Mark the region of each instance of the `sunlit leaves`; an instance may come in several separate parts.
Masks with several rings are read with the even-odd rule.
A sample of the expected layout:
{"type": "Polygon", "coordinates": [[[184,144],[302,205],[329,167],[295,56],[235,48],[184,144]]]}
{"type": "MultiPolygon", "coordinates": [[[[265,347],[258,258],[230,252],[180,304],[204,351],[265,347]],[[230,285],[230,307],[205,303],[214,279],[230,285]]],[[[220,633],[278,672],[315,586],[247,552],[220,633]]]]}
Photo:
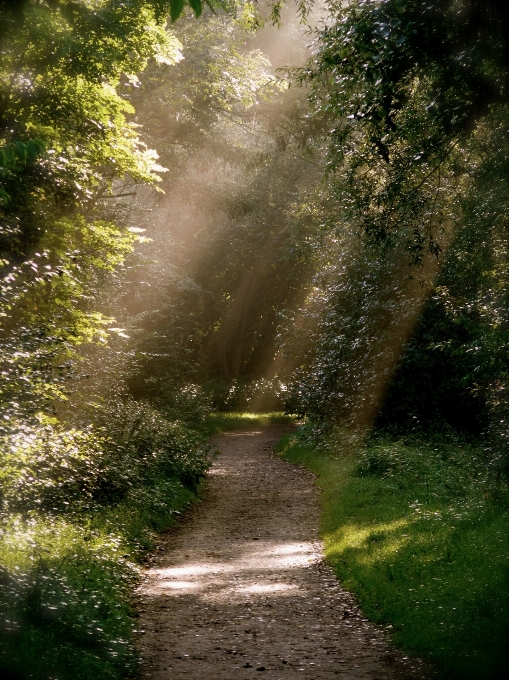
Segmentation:
{"type": "MultiPolygon", "coordinates": [[[[189,502],[210,461],[200,434],[170,420],[148,405],[118,404],[112,411],[87,413],[84,401],[73,411],[68,397],[86,382],[87,375],[78,375],[78,344],[106,346],[112,333],[126,341],[124,329],[99,310],[101,290],[132,250],[144,229],[121,226],[104,217],[104,199],[122,193],[126,182],[154,184],[165,169],[158,162],[158,155],[140,139],[140,129],[132,120],[134,109],[129,99],[147,62],[166,69],[182,59],[181,44],[166,28],[170,2],[131,0],[121,3],[106,0],[90,3],[26,1],[12,14],[11,3],[1,3],[0,112],[0,537],[0,672],[32,677],[117,678],[134,675],[129,597],[135,571],[132,561],[150,545],[152,530],[167,527],[178,510],[189,502]],[[27,644],[31,652],[18,653],[27,644]]],[[[203,417],[202,403],[196,408],[194,395],[178,395],[178,417],[185,418],[186,404],[193,401],[195,426],[203,417]]],[[[193,3],[198,15],[202,3],[193,3]]]]}
{"type": "Polygon", "coordinates": [[[120,97],[117,89],[122,78],[134,77],[153,58],[168,64],[180,60],[180,44],[165,28],[166,19],[159,4],[141,0],[134,0],[121,6],[113,2],[101,2],[91,7],[69,3],[54,5],[32,2],[24,3],[22,24],[4,23],[2,41],[3,49],[0,61],[0,86],[4,103],[0,137],[3,144],[0,154],[2,199],[8,222],[18,221],[18,238],[10,240],[12,251],[29,250],[45,227],[45,220],[51,212],[66,213],[77,207],[77,202],[91,199],[94,193],[127,174],[137,181],[157,181],[156,154],[147,150],[139,141],[138,133],[126,117],[134,112],[128,102],[120,97]]]}
{"type": "Polygon", "coordinates": [[[2,272],[0,311],[2,319],[2,396],[5,404],[16,403],[30,414],[66,397],[64,382],[71,374],[69,366],[73,344],[106,340],[110,320],[92,308],[92,302],[102,280],[120,264],[139,237],[97,217],[96,199],[111,192],[114,181],[157,182],[162,168],[157,162],[157,153],[141,142],[137,127],[127,119],[135,110],[120,94],[120,80],[142,70],[151,57],[169,65],[181,59],[180,44],[165,28],[166,18],[159,4],[135,0],[129,3],[99,2],[92,7],[86,4],[24,2],[21,20],[11,23],[8,7],[0,8],[3,50],[0,56],[0,86],[3,104],[0,126],[0,245],[2,272]]]}

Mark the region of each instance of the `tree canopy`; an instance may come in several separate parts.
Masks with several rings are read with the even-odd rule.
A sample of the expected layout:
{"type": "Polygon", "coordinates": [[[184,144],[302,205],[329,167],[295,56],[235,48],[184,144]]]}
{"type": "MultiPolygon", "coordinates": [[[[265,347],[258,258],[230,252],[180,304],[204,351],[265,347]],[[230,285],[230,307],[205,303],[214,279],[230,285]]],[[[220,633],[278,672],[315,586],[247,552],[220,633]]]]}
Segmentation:
{"type": "Polygon", "coordinates": [[[436,197],[443,187],[444,165],[457,163],[458,149],[465,145],[482,121],[508,103],[508,81],[509,53],[507,13],[503,1],[483,2],[478,0],[450,1],[391,0],[384,2],[361,0],[356,2],[327,4],[329,13],[328,26],[316,36],[316,57],[298,74],[301,79],[314,84],[314,105],[330,118],[329,166],[331,170],[344,172],[349,196],[345,197],[345,207],[373,239],[389,244],[404,228],[410,250],[418,260],[427,249],[436,254],[440,248],[441,233],[448,216],[440,211],[436,197]]]}

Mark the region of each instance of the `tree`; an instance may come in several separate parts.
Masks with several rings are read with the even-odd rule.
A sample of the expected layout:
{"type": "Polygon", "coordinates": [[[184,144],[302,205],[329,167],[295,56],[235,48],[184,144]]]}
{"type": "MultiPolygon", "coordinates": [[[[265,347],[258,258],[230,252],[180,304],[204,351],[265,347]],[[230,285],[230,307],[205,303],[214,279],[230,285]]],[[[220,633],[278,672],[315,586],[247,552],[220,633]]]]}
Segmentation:
{"type": "MultiPolygon", "coordinates": [[[[135,284],[125,315],[137,329],[136,361],[139,369],[131,383],[136,394],[166,399],[175,385],[215,381],[224,387],[274,376],[275,340],[281,314],[298,303],[310,270],[306,237],[311,221],[305,207],[309,191],[320,179],[322,168],[313,158],[314,120],[307,118],[306,94],[275,77],[272,65],[256,45],[251,14],[239,15],[237,20],[205,14],[201,21],[182,20],[175,30],[183,45],[184,59],[169,72],[168,67],[153,65],[141,80],[132,98],[140,102],[139,115],[148,139],[157,140],[162,162],[169,168],[161,184],[166,193],[145,202],[135,201],[129,222],[143,225],[154,244],[146,249],[147,258],[154,261],[142,269],[141,279],[151,285],[151,292],[142,296],[135,284]],[[245,49],[246,41],[255,41],[254,49],[245,49]]],[[[291,45],[305,41],[285,36],[291,45]]]]}
{"type": "Polygon", "coordinates": [[[461,2],[361,1],[328,4],[332,15],[325,29],[317,32],[315,56],[296,75],[311,85],[315,112],[327,125],[328,191],[336,206],[328,224],[328,252],[322,252],[315,290],[303,311],[306,348],[291,391],[290,407],[309,416],[319,428],[337,424],[380,424],[405,431],[417,427],[459,428],[476,433],[489,432],[492,460],[507,468],[502,442],[507,441],[506,359],[507,349],[507,200],[506,177],[508,101],[507,81],[508,49],[506,12],[502,3],[461,2]]]}
{"type": "Polygon", "coordinates": [[[3,39],[0,60],[0,231],[2,346],[2,398],[16,411],[26,407],[31,414],[64,394],[56,385],[67,372],[72,347],[84,341],[104,340],[108,320],[91,305],[94,292],[105,273],[117,267],[136,239],[136,235],[105,219],[96,209],[97,197],[111,192],[115,183],[127,176],[138,182],[158,182],[157,154],[144,145],[129,117],[134,109],[121,94],[121,86],[147,65],[149,58],[174,64],[179,58],[179,42],[165,30],[165,5],[141,0],[121,5],[107,1],[91,5],[68,2],[37,2],[3,3],[0,7],[0,33],[3,39]]]}
{"type": "Polygon", "coordinates": [[[420,0],[356,0],[348,3],[328,3],[331,19],[327,27],[317,35],[315,56],[299,74],[300,78],[315,85],[314,104],[330,120],[329,171],[336,174],[344,195],[344,208],[374,240],[389,245],[403,234],[413,258],[419,262],[427,251],[438,253],[449,214],[443,214],[438,196],[444,191],[443,179],[459,174],[454,166],[479,123],[492,115],[494,109],[509,103],[508,79],[509,51],[507,12],[502,1],[463,0],[459,2],[436,0],[424,3],[420,0]]]}

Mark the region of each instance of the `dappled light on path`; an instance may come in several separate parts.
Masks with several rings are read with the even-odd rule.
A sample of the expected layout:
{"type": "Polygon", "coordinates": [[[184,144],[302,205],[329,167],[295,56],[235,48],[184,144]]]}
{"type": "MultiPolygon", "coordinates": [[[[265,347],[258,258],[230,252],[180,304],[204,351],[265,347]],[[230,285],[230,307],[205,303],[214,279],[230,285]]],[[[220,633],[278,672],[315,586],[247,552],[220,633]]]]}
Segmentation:
{"type": "Polygon", "coordinates": [[[215,597],[251,595],[271,593],[285,595],[300,588],[295,584],[284,578],[286,572],[308,567],[310,563],[317,562],[322,558],[316,543],[311,542],[303,543],[281,543],[273,541],[263,543],[255,548],[249,542],[241,543],[236,550],[236,554],[223,560],[187,563],[177,566],[151,570],[147,587],[151,593],[162,595],[190,591],[201,593],[203,598],[210,599],[215,597]],[[232,578],[237,582],[232,585],[232,578]]]}
{"type": "Polygon", "coordinates": [[[221,453],[209,475],[205,497],[183,520],[180,526],[163,537],[139,591],[139,646],[143,658],[142,677],[154,680],[248,680],[255,677],[318,680],[337,677],[352,680],[399,680],[421,677],[416,670],[392,651],[383,632],[370,624],[359,611],[352,597],[339,586],[330,568],[323,561],[321,543],[318,539],[318,492],[309,471],[289,465],[270,452],[271,446],[283,432],[283,428],[268,428],[262,431],[226,434],[218,442],[221,453]]]}

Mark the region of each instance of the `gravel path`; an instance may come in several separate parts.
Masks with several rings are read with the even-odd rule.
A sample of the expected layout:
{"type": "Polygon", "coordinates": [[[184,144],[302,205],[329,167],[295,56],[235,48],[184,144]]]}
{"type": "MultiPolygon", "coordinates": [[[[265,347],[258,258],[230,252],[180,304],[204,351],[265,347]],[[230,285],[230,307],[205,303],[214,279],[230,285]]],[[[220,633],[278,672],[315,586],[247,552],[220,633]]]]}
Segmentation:
{"type": "Polygon", "coordinates": [[[161,544],[147,570],[138,594],[140,622],[139,646],[143,660],[142,678],[157,680],[250,680],[254,678],[296,679],[393,680],[423,677],[416,667],[391,650],[383,633],[362,617],[352,597],[340,587],[328,565],[324,561],[318,535],[318,492],[311,473],[275,457],[271,449],[286,428],[271,427],[258,430],[227,433],[216,441],[221,452],[210,472],[204,499],[187,514],[180,526],[161,537],[161,544]]]}

